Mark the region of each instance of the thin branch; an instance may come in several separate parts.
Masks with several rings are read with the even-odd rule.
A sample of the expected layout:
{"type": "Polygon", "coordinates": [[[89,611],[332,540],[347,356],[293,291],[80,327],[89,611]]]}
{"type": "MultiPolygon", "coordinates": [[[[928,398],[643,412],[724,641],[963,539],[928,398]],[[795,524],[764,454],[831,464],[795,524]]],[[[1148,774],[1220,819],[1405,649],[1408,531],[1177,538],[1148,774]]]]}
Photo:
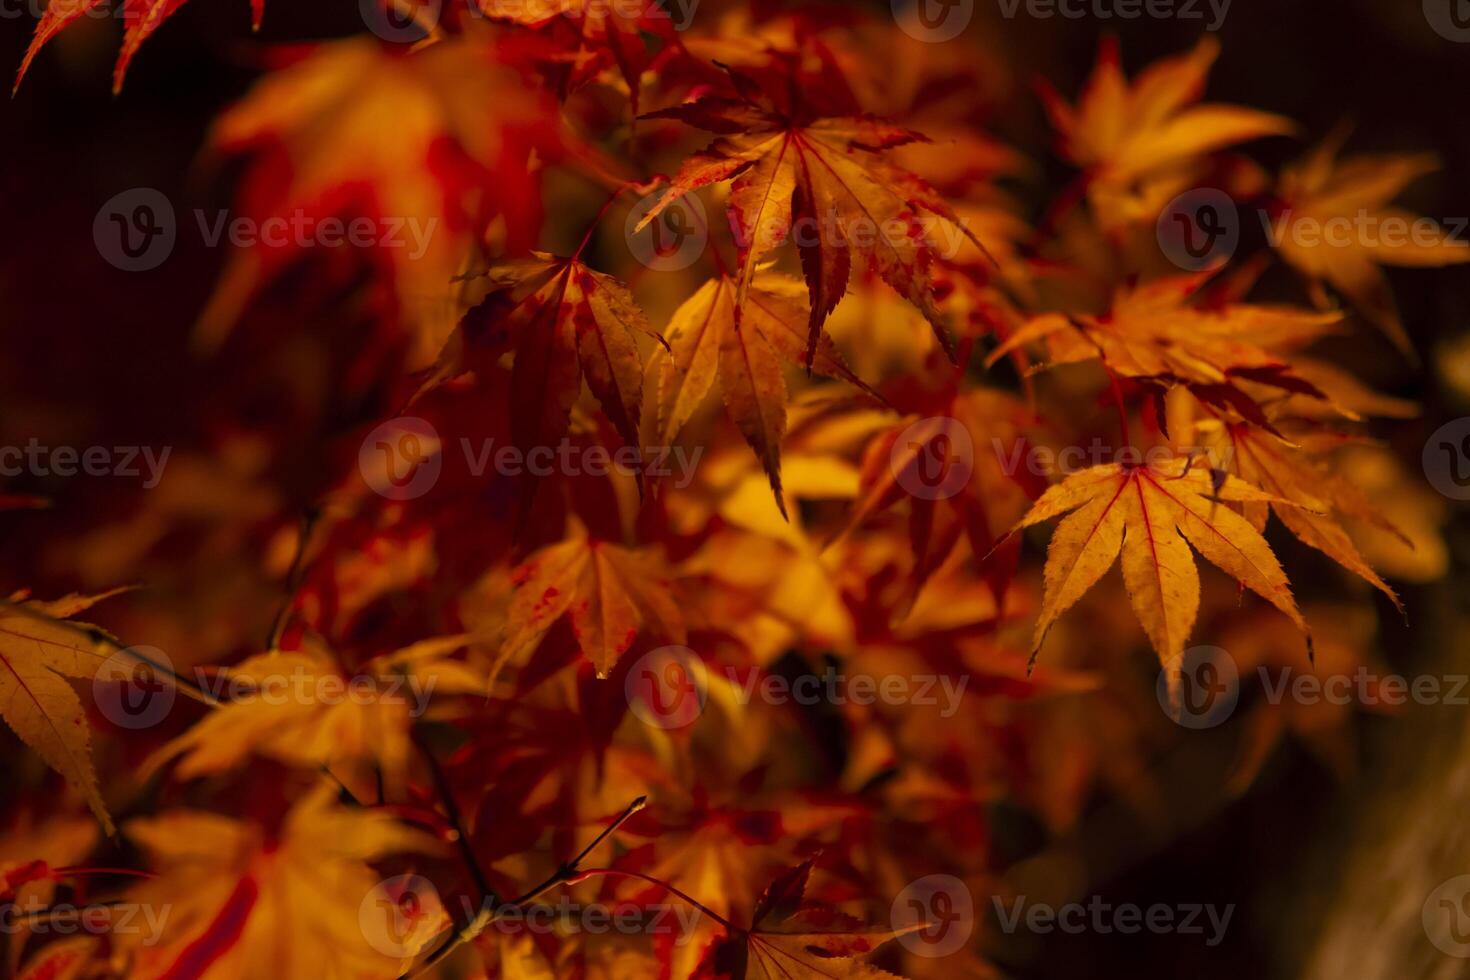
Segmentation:
{"type": "Polygon", "coordinates": [[[282,634],[292,605],[299,590],[305,573],[305,557],[312,533],[322,512],[315,506],[306,509],[301,516],[297,544],[291,565],[288,571],[285,584],[286,598],[274,618],[266,644],[265,650],[276,650],[282,634]]]}
{"type": "Polygon", "coordinates": [[[668,892],[717,922],[730,931],[738,932],[743,930],[686,893],[669,883],[657,878],[642,873],[609,868],[593,868],[580,873],[570,881],[574,882],[593,877],[618,877],[639,880],[651,884],[668,892]]]}
{"type": "Polygon", "coordinates": [[[440,963],[461,946],[472,941],[497,920],[504,910],[519,907],[534,900],[553,887],[577,880],[585,874],[577,869],[580,862],[630,817],[646,805],[646,797],[641,796],[636,799],[572,860],[562,864],[546,879],[522,895],[504,903],[486,902],[477,915],[457,932],[452,934],[417,968],[401,976],[398,980],[408,980],[420,976],[440,963]]]}
{"type": "Polygon", "coordinates": [[[499,899],[489,882],[474,853],[447,776],[429,748],[416,734],[413,739],[415,745],[419,748],[434,781],[436,792],[444,808],[462,858],[475,884],[480,901],[498,907],[499,899]]]}

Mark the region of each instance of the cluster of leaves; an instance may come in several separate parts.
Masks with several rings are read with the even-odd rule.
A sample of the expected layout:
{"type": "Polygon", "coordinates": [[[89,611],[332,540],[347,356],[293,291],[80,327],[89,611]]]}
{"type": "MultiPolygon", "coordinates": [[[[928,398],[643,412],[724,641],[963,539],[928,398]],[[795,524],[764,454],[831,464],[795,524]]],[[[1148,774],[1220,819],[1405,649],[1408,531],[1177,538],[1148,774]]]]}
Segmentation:
{"type": "MultiPolygon", "coordinates": [[[[146,619],[150,593],[207,580],[209,597],[176,623],[173,661],[251,687],[274,675],[416,681],[433,693],[422,715],[399,703],[218,701],[181,673],[166,744],[118,731],[147,754],[139,772],[95,765],[88,713],[68,679],[90,679],[124,644],[76,619],[96,598],[13,599],[0,614],[0,712],[17,735],[74,787],[125,851],[59,817],[12,828],[2,890],[84,888],[80,863],[99,846],[144,877],[120,897],[178,909],[159,943],[120,934],[10,946],[28,976],[253,976],[395,976],[418,967],[456,976],[878,976],[878,969],[986,977],[981,936],[937,965],[896,942],[888,905],[910,881],[942,871],[989,895],[1003,870],[990,848],[992,805],[1012,801],[1065,841],[1102,791],[1144,810],[1161,804],[1150,766],[1170,727],[1138,669],[1145,640],[1172,681],[1200,621],[1249,661],[1305,662],[1311,648],[1335,665],[1362,661],[1374,627],[1297,600],[1265,534],[1273,513],[1285,531],[1398,604],[1376,566],[1409,579],[1434,577],[1433,526],[1393,523],[1398,464],[1366,436],[1365,419],[1413,413],[1332,365],[1320,345],[1360,318],[1407,344],[1379,266],[1466,262],[1466,248],[1305,250],[1295,237],[1225,267],[1184,274],[1161,254],[1154,227],[1169,200],[1204,185],[1281,217],[1388,212],[1423,160],[1339,158],[1331,141],[1276,178],[1238,152],[1242,143],[1295,135],[1288,119],[1200,100],[1217,47],[1210,40],[1129,80],[1108,46],[1075,103],[1043,90],[1060,156],[1079,173],[1048,205],[1031,161],[993,136],[985,108],[1006,94],[1004,68],[968,45],[929,46],[852,13],[765,16],[710,2],[687,33],[652,8],[630,20],[599,4],[481,2],[473,11],[447,3],[428,37],[410,49],[356,37],[298,52],[215,122],[212,149],[241,157],[240,214],[432,219],[438,231],[421,255],[386,248],[329,260],[263,244],[234,253],[197,328],[203,349],[282,335],[281,294],[359,329],[328,375],[342,394],[306,520],[270,482],[273,450],[236,431],[184,461],[116,527],[57,560],[100,588],[141,580],[118,636],[146,619]],[[559,888],[615,908],[678,900],[702,912],[693,937],[490,930],[499,911],[559,888]],[[749,696],[768,678],[824,674],[945,678],[959,685],[957,705],[844,698],[817,707],[749,696]],[[358,911],[378,880],[405,872],[433,881],[439,897],[397,959],[364,939],[358,911]],[[386,495],[359,446],[368,432],[406,414],[432,426],[408,464],[442,463],[437,483],[420,496],[386,495]],[[640,448],[640,467],[491,476],[461,464],[456,449],[490,441],[522,450],[569,445],[579,454],[640,448]],[[682,270],[645,269],[626,243],[675,212],[707,215],[701,257],[682,270]],[[703,709],[679,725],[650,724],[635,693],[669,646],[703,709]],[[1034,473],[1012,461],[1103,438],[1110,457],[1072,474],[1034,473]],[[1301,302],[1255,298],[1272,264],[1298,274],[1301,302]],[[673,447],[699,463],[677,481],[649,463],[673,447]],[[586,869],[584,843],[602,828],[608,868],[586,869]],[[952,490],[932,494],[934,465],[964,467],[952,490]],[[1045,556],[1022,531],[1056,521],[1045,556]],[[214,573],[228,547],[249,572],[214,573]],[[1195,553],[1226,574],[1201,579],[1195,553]]],[[[1228,787],[1241,790],[1288,725],[1338,761],[1342,719],[1261,717],[1228,787]]],[[[141,44],[180,3],[136,4],[115,81],[141,44]]],[[[21,74],[44,43],[97,3],[56,1],[42,19],[21,74]]]]}

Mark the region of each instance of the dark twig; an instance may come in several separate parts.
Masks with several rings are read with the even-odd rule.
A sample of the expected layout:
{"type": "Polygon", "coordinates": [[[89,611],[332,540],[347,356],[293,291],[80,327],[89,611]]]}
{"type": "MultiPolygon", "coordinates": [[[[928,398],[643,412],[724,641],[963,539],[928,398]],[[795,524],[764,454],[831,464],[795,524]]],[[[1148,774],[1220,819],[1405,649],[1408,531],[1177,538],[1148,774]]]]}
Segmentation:
{"type": "Polygon", "coordinates": [[[305,558],[311,535],[321,514],[319,509],[314,506],[306,509],[301,516],[296,549],[286,579],[286,597],[273,620],[266,644],[266,650],[276,650],[282,634],[291,608],[305,573],[305,558]]]}
{"type": "Polygon", "coordinates": [[[559,866],[551,875],[522,895],[504,903],[489,901],[483,904],[479,912],[471,921],[448,937],[419,967],[401,976],[398,980],[408,980],[423,974],[441,962],[462,945],[471,942],[493,924],[505,909],[519,907],[533,901],[538,897],[558,885],[576,880],[582,874],[578,866],[590,853],[630,817],[646,805],[646,797],[641,796],[636,799],[575,857],[559,866]]]}

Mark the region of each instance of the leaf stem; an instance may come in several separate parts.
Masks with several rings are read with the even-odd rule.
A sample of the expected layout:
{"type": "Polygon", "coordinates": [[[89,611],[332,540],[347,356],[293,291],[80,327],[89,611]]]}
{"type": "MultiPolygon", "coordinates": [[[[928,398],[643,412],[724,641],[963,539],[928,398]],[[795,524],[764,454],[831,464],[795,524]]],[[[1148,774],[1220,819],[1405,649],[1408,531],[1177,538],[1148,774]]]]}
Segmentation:
{"type": "Polygon", "coordinates": [[[1120,380],[1113,370],[1105,366],[1109,379],[1113,397],[1119,414],[1120,433],[1122,440],[1120,451],[1132,448],[1132,441],[1128,416],[1120,380]]]}
{"type": "Polygon", "coordinates": [[[285,580],[286,597],[274,618],[265,648],[272,651],[277,648],[288,618],[290,610],[305,573],[305,557],[313,530],[320,516],[320,510],[314,506],[306,509],[302,514],[299,524],[298,539],[294,555],[285,580]]]}
{"type": "Polygon", "coordinates": [[[619,877],[640,880],[660,888],[679,898],[698,911],[708,916],[729,930],[739,932],[743,930],[686,893],[666,881],[642,873],[609,868],[593,868],[581,872],[571,881],[575,882],[594,877],[619,877]]]}
{"type": "Polygon", "coordinates": [[[579,260],[602,219],[606,214],[618,197],[632,185],[628,183],[623,183],[616,188],[599,210],[592,220],[578,247],[571,257],[573,261],[579,260]]]}

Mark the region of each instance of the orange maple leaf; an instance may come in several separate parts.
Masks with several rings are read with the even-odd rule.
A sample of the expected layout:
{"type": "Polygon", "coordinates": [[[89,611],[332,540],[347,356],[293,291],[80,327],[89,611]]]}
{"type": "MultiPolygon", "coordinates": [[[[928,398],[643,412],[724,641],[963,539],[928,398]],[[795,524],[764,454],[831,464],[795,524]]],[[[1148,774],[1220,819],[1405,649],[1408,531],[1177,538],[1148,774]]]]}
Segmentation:
{"type": "MultiPolygon", "coordinates": [[[[181,7],[186,0],[123,0],[122,16],[125,25],[123,43],[114,68],[113,81],[113,94],[120,92],[129,65],[144,41],[148,39],[161,24],[181,7]]],[[[17,91],[30,66],[42,47],[63,30],[101,4],[104,0],[51,0],[43,14],[21,63],[12,91],[17,91]]],[[[264,0],[251,0],[252,29],[259,31],[264,11],[264,0]]]]}
{"type": "Polygon", "coordinates": [[[514,571],[516,590],[508,610],[501,648],[492,672],[492,680],[501,667],[533,649],[556,621],[568,614],[582,649],[601,677],[606,677],[620,656],[628,650],[641,629],[650,628],[672,643],[685,642],[684,617],[669,591],[668,574],[659,560],[650,554],[578,534],[567,540],[539,550],[514,571]]]}
{"type": "MultiPolygon", "coordinates": [[[[751,100],[711,96],[642,117],[676,119],[723,136],[684,162],[668,190],[641,219],[643,228],[678,198],[706,185],[733,179],[729,210],[740,254],[739,288],[741,302],[754,277],[757,261],[790,235],[796,242],[811,299],[806,362],[813,363],[822,326],[847,291],[853,253],[866,260],[879,276],[920,310],[951,357],[955,351],[946,320],[936,304],[930,272],[934,251],[919,216],[924,210],[964,227],[953,211],[925,182],[884,159],[881,151],[925,139],[912,131],[870,117],[818,118],[798,109],[784,113],[751,100]]],[[[754,83],[742,79],[736,83],[749,93],[754,83]]]]}
{"type": "MultiPolygon", "coordinates": [[[[648,369],[658,379],[656,427],[647,441],[669,446],[718,379],[726,409],[763,465],[783,515],[787,512],[780,477],[780,443],[785,431],[787,392],[781,361],[799,365],[805,356],[807,315],[799,283],[777,276],[763,277],[746,292],[744,311],[737,313],[737,284],[725,275],[709,281],[673,313],[669,328],[669,351],[656,351],[648,369]]],[[[831,339],[822,335],[810,360],[813,372],[842,379],[877,397],[845,364],[831,339]]]]}
{"type": "Polygon", "coordinates": [[[1133,609],[1172,680],[1177,681],[1180,660],[1199,608],[1200,582],[1190,547],[1286,614],[1310,642],[1310,632],[1293,599],[1286,576],[1266,541],[1250,523],[1223,503],[1291,503],[1271,496],[1236,478],[1192,466],[1190,460],[1179,458],[1154,466],[1131,466],[1117,463],[1084,469],[1047,490],[1016,526],[1017,530],[1063,515],[1049,546],[1044,572],[1044,596],[1034,635],[1033,650],[1038,652],[1053,622],[1096,584],[1121,553],[1124,580],[1133,609]]]}
{"type": "Polygon", "coordinates": [[[756,905],[749,930],[732,926],[728,935],[711,943],[693,976],[699,980],[831,980],[838,977],[853,980],[892,980],[893,975],[859,960],[895,937],[924,928],[923,921],[903,929],[886,929],[869,925],[804,897],[813,862],[809,860],[772,881],[756,905]]]}

